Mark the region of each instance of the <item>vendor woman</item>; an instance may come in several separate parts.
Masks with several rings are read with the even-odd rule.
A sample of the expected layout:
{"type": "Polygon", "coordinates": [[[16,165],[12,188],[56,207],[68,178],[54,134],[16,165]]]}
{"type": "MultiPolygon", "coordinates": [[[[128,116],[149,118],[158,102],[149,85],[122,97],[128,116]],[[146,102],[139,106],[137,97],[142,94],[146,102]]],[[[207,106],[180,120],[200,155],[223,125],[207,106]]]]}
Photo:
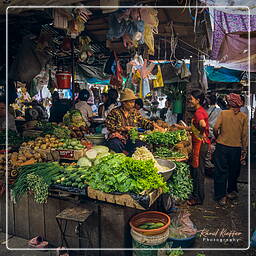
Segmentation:
{"type": "Polygon", "coordinates": [[[193,151],[192,164],[192,168],[191,172],[193,180],[193,191],[191,199],[187,203],[191,206],[203,204],[204,198],[204,180],[205,164],[205,160],[208,149],[210,142],[209,137],[208,139],[209,133],[209,128],[208,115],[205,109],[202,107],[205,97],[201,90],[195,90],[191,92],[190,100],[195,109],[194,115],[192,119],[192,123],[190,127],[185,127],[178,125],[174,125],[179,128],[188,130],[192,132],[192,141],[193,151]]]}
{"type": "Polygon", "coordinates": [[[137,98],[131,89],[126,88],[121,92],[120,97],[121,106],[114,109],[108,114],[105,124],[109,132],[108,141],[108,147],[117,153],[124,153],[127,155],[131,155],[136,149],[138,147],[145,146],[144,142],[137,140],[133,143],[129,137],[129,131],[133,128],[141,128],[149,130],[157,129],[160,131],[164,131],[164,129],[160,127],[156,124],[148,120],[143,118],[139,112],[135,107],[135,101],[137,98]]]}

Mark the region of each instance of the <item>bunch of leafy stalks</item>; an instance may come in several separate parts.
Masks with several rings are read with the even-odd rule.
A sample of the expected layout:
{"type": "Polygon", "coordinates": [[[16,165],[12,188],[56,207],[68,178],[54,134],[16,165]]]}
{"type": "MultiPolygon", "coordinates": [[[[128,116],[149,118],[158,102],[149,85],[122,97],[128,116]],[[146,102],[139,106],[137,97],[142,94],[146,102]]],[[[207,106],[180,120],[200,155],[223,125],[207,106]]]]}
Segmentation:
{"type": "Polygon", "coordinates": [[[58,163],[37,163],[32,165],[27,165],[19,168],[19,174],[17,179],[15,183],[13,184],[11,192],[13,197],[15,201],[18,201],[26,192],[31,191],[34,193],[35,201],[39,203],[43,203],[46,202],[48,195],[48,189],[52,182],[54,177],[59,174],[61,167],[58,163]]]}

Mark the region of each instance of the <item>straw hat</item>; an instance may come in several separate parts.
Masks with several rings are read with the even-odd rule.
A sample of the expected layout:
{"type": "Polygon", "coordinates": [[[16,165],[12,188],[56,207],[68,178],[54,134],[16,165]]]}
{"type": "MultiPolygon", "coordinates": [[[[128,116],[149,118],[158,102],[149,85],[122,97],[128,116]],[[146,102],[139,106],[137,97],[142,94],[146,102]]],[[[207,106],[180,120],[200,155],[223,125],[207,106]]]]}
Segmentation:
{"type": "Polygon", "coordinates": [[[125,88],[122,92],[121,90],[120,97],[120,101],[122,102],[132,100],[138,99],[137,98],[134,93],[131,89],[125,88]]]}
{"type": "MultiPolygon", "coordinates": [[[[100,6],[108,6],[110,7],[115,6],[119,6],[119,0],[100,0],[100,6]]],[[[102,8],[102,12],[103,14],[112,13],[118,10],[118,8],[102,8]]]]}

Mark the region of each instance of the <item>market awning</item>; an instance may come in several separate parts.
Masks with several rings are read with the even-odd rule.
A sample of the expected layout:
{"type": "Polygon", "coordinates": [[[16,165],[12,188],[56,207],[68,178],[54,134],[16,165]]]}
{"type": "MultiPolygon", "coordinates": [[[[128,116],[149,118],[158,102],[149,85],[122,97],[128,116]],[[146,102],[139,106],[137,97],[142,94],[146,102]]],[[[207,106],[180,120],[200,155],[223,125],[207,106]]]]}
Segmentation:
{"type": "Polygon", "coordinates": [[[206,66],[205,69],[207,77],[209,80],[219,82],[240,82],[242,77],[243,71],[235,70],[224,68],[216,68],[212,66],[206,66]]]}

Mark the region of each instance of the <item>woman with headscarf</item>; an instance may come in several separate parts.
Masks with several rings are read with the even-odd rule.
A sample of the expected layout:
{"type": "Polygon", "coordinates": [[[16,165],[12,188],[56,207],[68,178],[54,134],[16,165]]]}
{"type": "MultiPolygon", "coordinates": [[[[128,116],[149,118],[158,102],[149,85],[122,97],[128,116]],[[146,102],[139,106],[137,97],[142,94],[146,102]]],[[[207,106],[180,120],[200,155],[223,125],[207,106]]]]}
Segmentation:
{"type": "Polygon", "coordinates": [[[214,177],[214,186],[215,200],[222,206],[226,205],[228,199],[232,200],[237,198],[237,180],[240,174],[241,160],[246,154],[248,143],[248,120],[247,115],[239,111],[243,103],[239,95],[232,93],[227,95],[226,99],[228,103],[229,109],[221,112],[217,120],[213,131],[216,138],[216,149],[214,155],[214,161],[216,169],[214,177]]]}

